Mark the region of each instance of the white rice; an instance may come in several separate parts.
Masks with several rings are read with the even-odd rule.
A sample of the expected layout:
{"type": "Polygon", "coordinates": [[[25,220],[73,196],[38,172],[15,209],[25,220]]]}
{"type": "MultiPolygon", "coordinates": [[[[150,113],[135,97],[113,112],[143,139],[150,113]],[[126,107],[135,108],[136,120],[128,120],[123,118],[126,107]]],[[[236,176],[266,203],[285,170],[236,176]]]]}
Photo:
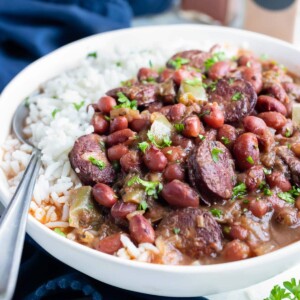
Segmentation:
{"type": "MultiPolygon", "coordinates": [[[[33,143],[42,150],[42,167],[34,190],[33,201],[30,207],[32,215],[38,220],[50,228],[62,227],[66,229],[69,225],[68,221],[69,208],[68,204],[69,190],[82,185],[70,165],[68,155],[76,139],[81,136],[93,132],[93,127],[89,124],[94,111],[92,107],[87,110],[88,105],[95,102],[110,89],[119,86],[121,82],[135,76],[139,68],[143,66],[148,66],[150,61],[154,67],[162,67],[170,56],[179,51],[195,48],[207,50],[212,46],[209,42],[204,43],[188,42],[183,40],[163,45],[154,45],[145,49],[141,44],[140,48],[130,49],[124,47],[99,51],[97,58],[86,58],[75,68],[67,71],[41,85],[41,93],[36,92],[28,97],[30,112],[23,131],[30,136],[33,143]],[[82,102],[83,106],[79,110],[75,109],[74,103],[78,104],[82,102]]],[[[32,148],[27,145],[22,145],[15,137],[9,136],[6,141],[0,148],[0,166],[6,175],[10,194],[13,194],[22,176],[25,168],[29,161],[32,148]]],[[[151,255],[160,251],[152,244],[142,244],[137,247],[123,234],[122,241],[124,247],[115,255],[128,259],[134,259],[142,261],[151,261],[151,255]]],[[[231,55],[235,54],[237,48],[226,46],[219,50],[224,51],[231,55]]],[[[75,240],[74,234],[70,233],[66,237],[75,240]]]]}

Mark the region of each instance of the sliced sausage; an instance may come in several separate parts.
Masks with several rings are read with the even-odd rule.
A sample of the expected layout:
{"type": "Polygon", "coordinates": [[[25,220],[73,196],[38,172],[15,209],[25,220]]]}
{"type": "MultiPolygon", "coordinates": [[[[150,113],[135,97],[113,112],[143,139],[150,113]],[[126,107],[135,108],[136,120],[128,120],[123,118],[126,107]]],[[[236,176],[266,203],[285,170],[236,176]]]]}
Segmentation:
{"type": "Polygon", "coordinates": [[[220,227],[209,212],[206,212],[199,208],[187,208],[174,211],[167,215],[160,223],[157,230],[158,236],[162,236],[162,238],[175,244],[173,245],[184,253],[196,259],[201,258],[199,257],[214,255],[222,250],[222,235],[220,227]],[[174,235],[178,235],[176,239],[172,238],[174,235]]]}
{"type": "Polygon", "coordinates": [[[209,102],[217,102],[222,110],[224,111],[225,123],[232,123],[237,122],[252,112],[256,104],[257,100],[257,96],[251,84],[246,81],[242,79],[236,79],[232,81],[226,79],[222,79],[218,81],[215,89],[209,88],[209,102]]]}
{"type": "Polygon", "coordinates": [[[193,149],[188,159],[188,164],[189,178],[193,186],[198,189],[203,201],[207,203],[210,203],[216,200],[229,199],[232,195],[232,190],[235,183],[234,163],[229,151],[221,142],[205,140],[193,149]]]}
{"type": "Polygon", "coordinates": [[[102,137],[93,133],[88,135],[82,136],[76,140],[74,146],[69,154],[69,159],[72,167],[75,172],[81,181],[85,185],[93,185],[99,182],[103,183],[108,184],[113,182],[115,177],[115,172],[113,168],[107,158],[105,153],[101,147],[102,137]],[[102,168],[96,165],[95,160],[100,161],[104,167],[102,168]]]}

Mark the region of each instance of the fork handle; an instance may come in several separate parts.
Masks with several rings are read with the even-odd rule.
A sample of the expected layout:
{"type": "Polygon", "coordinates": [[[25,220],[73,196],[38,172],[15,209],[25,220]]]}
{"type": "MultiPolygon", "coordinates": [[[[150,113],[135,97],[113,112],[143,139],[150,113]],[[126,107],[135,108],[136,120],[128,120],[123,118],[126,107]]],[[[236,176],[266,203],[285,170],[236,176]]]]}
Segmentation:
{"type": "Polygon", "coordinates": [[[28,212],[36,180],[41,163],[41,154],[40,150],[34,150],[29,163],[19,184],[16,191],[4,212],[0,221],[0,299],[3,300],[11,299],[13,295],[16,283],[20,262],[24,241],[28,212]]]}

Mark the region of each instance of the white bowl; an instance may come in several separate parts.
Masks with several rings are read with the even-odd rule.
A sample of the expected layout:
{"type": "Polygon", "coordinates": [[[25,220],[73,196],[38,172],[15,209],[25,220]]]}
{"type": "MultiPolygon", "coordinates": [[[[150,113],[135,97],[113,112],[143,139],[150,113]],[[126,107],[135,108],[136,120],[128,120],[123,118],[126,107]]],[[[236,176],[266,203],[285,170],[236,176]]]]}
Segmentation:
{"type": "MultiPolygon", "coordinates": [[[[35,241],[56,258],[70,266],[94,278],[117,287],[139,292],[156,295],[182,297],[207,295],[246,287],[271,277],[299,262],[300,262],[300,241],[266,255],[242,261],[223,264],[199,266],[175,266],[159,265],[130,261],[101,253],[71,241],[58,235],[41,224],[29,215],[27,227],[27,232],[35,241]]],[[[219,27],[196,25],[167,26],[147,27],[116,31],[97,35],[86,38],[63,47],[31,64],[12,80],[2,93],[0,116],[1,123],[0,134],[0,144],[2,144],[9,133],[12,116],[19,103],[42,83],[59,74],[63,71],[76,65],[89,51],[103,47],[108,48],[125,44],[133,46],[153,42],[166,43],[179,37],[197,41],[209,41],[222,44],[227,43],[237,46],[241,46],[245,42],[249,44],[249,48],[258,54],[266,53],[271,57],[287,66],[291,71],[300,74],[300,52],[288,43],[259,34],[240,30],[219,27]]],[[[0,172],[0,195],[5,205],[9,202],[7,184],[5,179],[0,172]]]]}

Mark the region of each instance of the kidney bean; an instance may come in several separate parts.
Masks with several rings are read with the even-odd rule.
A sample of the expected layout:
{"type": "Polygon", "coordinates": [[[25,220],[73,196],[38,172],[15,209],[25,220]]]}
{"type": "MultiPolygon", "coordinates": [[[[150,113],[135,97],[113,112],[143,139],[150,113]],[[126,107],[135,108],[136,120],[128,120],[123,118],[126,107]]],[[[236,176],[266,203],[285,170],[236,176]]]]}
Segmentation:
{"type": "Polygon", "coordinates": [[[238,240],[234,240],[232,241],[227,243],[225,246],[223,251],[224,257],[227,261],[236,261],[248,258],[250,254],[250,249],[248,245],[244,242],[238,240]]]}
{"type": "Polygon", "coordinates": [[[98,107],[101,112],[105,114],[108,114],[113,108],[113,107],[117,105],[116,100],[113,98],[109,96],[104,96],[100,98],[98,102],[98,107]]]}
{"type": "Polygon", "coordinates": [[[162,172],[166,166],[168,161],[167,160],[166,156],[163,153],[163,152],[154,146],[152,146],[147,149],[143,158],[143,160],[148,169],[155,172],[162,172]]]}
{"type": "Polygon", "coordinates": [[[231,65],[229,61],[220,61],[218,62],[217,62],[209,69],[208,74],[209,78],[213,79],[211,80],[216,80],[226,76],[229,72],[231,68],[231,65]]]}
{"type": "Polygon", "coordinates": [[[205,123],[211,127],[216,129],[222,127],[224,123],[224,114],[219,107],[217,103],[214,102],[213,104],[209,104],[205,105],[202,109],[202,111],[204,114],[203,119],[205,123]]]}
{"type": "Polygon", "coordinates": [[[259,165],[255,166],[254,166],[247,170],[245,174],[246,175],[245,179],[245,183],[248,191],[253,191],[257,189],[258,189],[259,185],[265,180],[265,175],[263,169],[263,167],[259,165]]]}
{"type": "Polygon", "coordinates": [[[177,104],[173,105],[172,105],[169,111],[169,113],[168,115],[170,120],[174,122],[180,121],[183,117],[186,111],[186,106],[184,104],[180,103],[177,104]]]}
{"type": "Polygon", "coordinates": [[[293,121],[291,119],[287,119],[287,122],[286,123],[282,128],[279,133],[283,136],[287,137],[291,137],[293,134],[294,130],[293,121]]]}
{"type": "Polygon", "coordinates": [[[142,118],[137,118],[139,119],[133,119],[130,123],[130,125],[129,125],[132,130],[136,132],[139,132],[143,130],[148,128],[150,125],[150,120],[142,118]]]}
{"type": "Polygon", "coordinates": [[[241,170],[246,170],[259,163],[259,156],[258,141],[256,137],[253,133],[244,133],[238,137],[233,147],[233,152],[236,159],[236,162],[238,166],[241,170]]]}
{"type": "Polygon", "coordinates": [[[178,69],[180,70],[176,70],[173,75],[173,81],[178,85],[180,85],[182,81],[188,79],[192,79],[193,77],[191,73],[187,70],[183,69],[178,69]]]}
{"type": "Polygon", "coordinates": [[[129,230],[131,238],[138,244],[143,243],[154,243],[155,239],[155,232],[152,226],[148,220],[146,218],[139,214],[138,214],[129,219],[129,230]]]}
{"type": "Polygon", "coordinates": [[[283,102],[284,103],[286,101],[287,97],[286,93],[284,89],[280,83],[271,83],[264,86],[264,92],[273,96],[281,102],[283,102]]]}
{"type": "Polygon", "coordinates": [[[238,61],[238,65],[241,66],[247,66],[249,68],[259,71],[261,71],[262,67],[260,62],[254,59],[254,57],[249,55],[243,55],[239,57],[238,61]]]}
{"type": "Polygon", "coordinates": [[[164,107],[162,102],[158,102],[156,101],[157,102],[150,103],[148,107],[148,111],[151,113],[159,111],[164,108],[164,107]]]}
{"type": "Polygon", "coordinates": [[[183,181],[185,176],[184,169],[178,164],[169,164],[165,169],[163,174],[164,178],[168,181],[171,181],[175,179],[182,181],[183,181]]]}
{"type": "Polygon", "coordinates": [[[262,200],[252,199],[254,200],[250,200],[248,208],[252,213],[255,216],[259,218],[263,217],[268,211],[268,205],[266,201],[262,200]]]}
{"type": "Polygon", "coordinates": [[[199,195],[188,185],[176,179],[166,184],[165,184],[162,190],[162,197],[172,206],[183,208],[188,207],[198,207],[199,205],[199,195]]]}
{"type": "Polygon", "coordinates": [[[172,137],[172,144],[175,146],[180,146],[184,151],[188,152],[192,149],[194,145],[192,140],[188,138],[184,137],[180,134],[173,134],[172,137]]]}
{"type": "Polygon", "coordinates": [[[148,68],[142,67],[144,68],[140,68],[138,72],[137,77],[140,82],[145,81],[156,81],[159,76],[159,74],[154,70],[150,68],[148,68]]]}
{"type": "Polygon", "coordinates": [[[258,97],[256,107],[257,111],[259,112],[274,111],[280,113],[285,116],[287,115],[287,110],[284,104],[283,104],[278,100],[277,99],[270,96],[262,95],[258,97]]]}
{"type": "Polygon", "coordinates": [[[137,210],[137,205],[133,203],[129,202],[126,203],[122,201],[117,201],[112,207],[110,212],[111,212],[112,217],[117,218],[125,219],[127,215],[137,210]]]}
{"type": "Polygon", "coordinates": [[[232,126],[227,124],[224,124],[223,126],[218,129],[217,135],[217,139],[223,143],[226,147],[231,148],[231,147],[234,143],[237,137],[236,129],[232,126]]]}
{"type": "Polygon", "coordinates": [[[163,154],[164,154],[169,162],[182,161],[186,156],[185,152],[183,151],[181,147],[171,146],[170,147],[166,147],[162,149],[163,154]]]}
{"type": "Polygon", "coordinates": [[[200,134],[201,130],[201,123],[198,117],[199,116],[194,115],[187,117],[184,121],[184,128],[182,132],[183,135],[187,137],[196,137],[200,134]]]}
{"type": "Polygon", "coordinates": [[[255,68],[243,67],[242,68],[242,75],[243,79],[249,82],[250,82],[256,93],[259,93],[262,89],[263,86],[262,77],[261,71],[255,68]]]}
{"type": "Polygon", "coordinates": [[[104,117],[101,113],[94,113],[94,114],[91,120],[91,124],[94,128],[94,132],[98,134],[103,134],[107,132],[109,127],[109,123],[104,117]]]}
{"type": "Polygon", "coordinates": [[[101,205],[111,208],[117,201],[117,197],[115,193],[112,188],[105,184],[101,183],[97,183],[92,189],[92,193],[95,200],[97,202],[101,205]]]}
{"type": "Polygon", "coordinates": [[[123,170],[128,173],[131,171],[140,171],[141,159],[138,152],[132,150],[122,156],[120,160],[120,163],[123,170]]]}
{"type": "Polygon", "coordinates": [[[298,158],[300,158],[300,143],[294,143],[293,145],[292,143],[291,149],[298,158]]]}
{"type": "Polygon", "coordinates": [[[229,234],[231,238],[235,239],[244,240],[246,239],[248,234],[248,230],[243,227],[239,225],[235,225],[231,226],[230,232],[229,234]]]}
{"type": "Polygon", "coordinates": [[[280,223],[282,225],[288,226],[292,226],[296,224],[298,222],[297,209],[293,207],[283,207],[283,208],[277,211],[275,217],[276,222],[280,223]]]}
{"type": "Polygon", "coordinates": [[[118,145],[113,146],[108,149],[107,154],[110,161],[116,161],[120,160],[121,157],[127,153],[128,153],[129,150],[128,147],[122,144],[118,144],[118,145]]]}
{"type": "Polygon", "coordinates": [[[283,191],[283,192],[287,192],[288,191],[292,188],[291,184],[287,178],[286,178],[282,172],[277,171],[273,171],[272,174],[266,176],[267,182],[271,188],[277,187],[283,191]]]}
{"type": "Polygon", "coordinates": [[[268,126],[273,128],[277,130],[279,130],[285,125],[287,121],[285,117],[280,113],[276,112],[265,112],[258,114],[258,117],[264,120],[267,125],[268,126]]]}
{"type": "Polygon", "coordinates": [[[119,116],[117,117],[111,121],[110,126],[110,133],[111,133],[124,129],[128,128],[128,121],[126,117],[124,116],[119,116]]]}
{"type": "Polygon", "coordinates": [[[107,140],[107,144],[110,146],[116,145],[117,144],[127,142],[130,138],[134,139],[132,138],[136,135],[135,134],[132,130],[128,129],[124,129],[117,131],[108,135],[107,140]]]}
{"type": "Polygon", "coordinates": [[[95,249],[101,252],[113,255],[116,252],[123,247],[123,246],[120,239],[121,235],[121,233],[117,233],[104,238],[101,240],[97,241],[94,247],[95,247],[95,249]]]}
{"type": "Polygon", "coordinates": [[[170,69],[164,69],[161,73],[159,78],[159,82],[164,82],[172,78],[174,73],[174,70],[170,69]]]}

